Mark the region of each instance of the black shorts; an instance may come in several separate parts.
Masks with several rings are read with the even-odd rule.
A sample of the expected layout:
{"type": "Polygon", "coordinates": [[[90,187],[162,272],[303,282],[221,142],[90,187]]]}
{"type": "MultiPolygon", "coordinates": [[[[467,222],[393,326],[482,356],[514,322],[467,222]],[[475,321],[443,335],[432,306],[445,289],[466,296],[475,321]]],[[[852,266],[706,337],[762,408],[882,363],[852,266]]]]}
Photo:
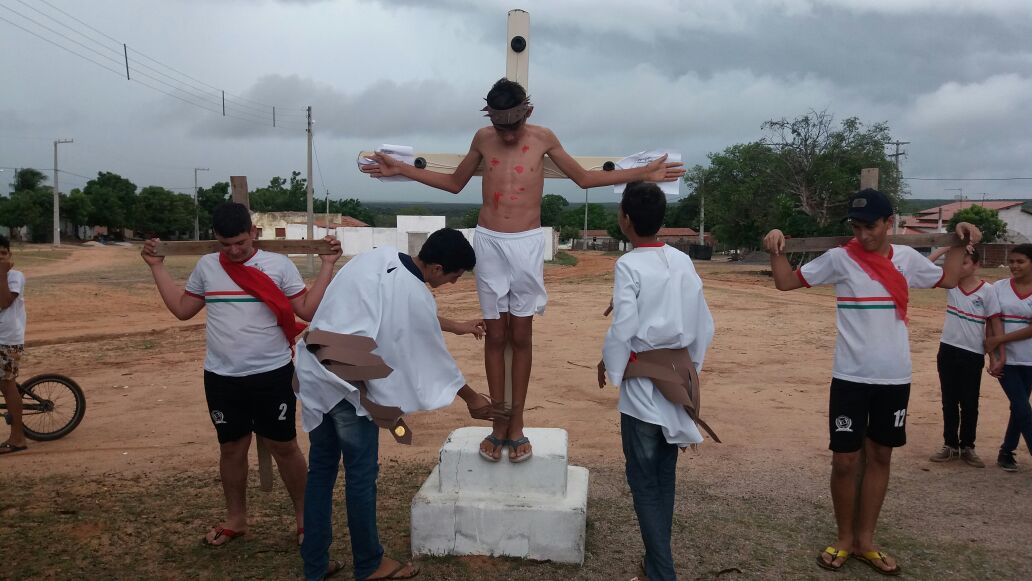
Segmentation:
{"type": "Polygon", "coordinates": [[[856,452],[862,448],[865,436],[878,444],[889,447],[902,447],[906,442],[905,424],[911,384],[895,385],[882,385],[851,382],[835,378],[832,382],[829,406],[829,417],[830,451],[843,453],[856,452]]]}
{"type": "Polygon", "coordinates": [[[283,367],[263,373],[239,377],[223,376],[204,370],[204,388],[210,416],[220,443],[228,443],[248,435],[252,432],[270,440],[284,442],[292,440],[296,437],[295,415],[296,411],[296,398],[292,388],[293,364],[289,363],[283,367]]]}

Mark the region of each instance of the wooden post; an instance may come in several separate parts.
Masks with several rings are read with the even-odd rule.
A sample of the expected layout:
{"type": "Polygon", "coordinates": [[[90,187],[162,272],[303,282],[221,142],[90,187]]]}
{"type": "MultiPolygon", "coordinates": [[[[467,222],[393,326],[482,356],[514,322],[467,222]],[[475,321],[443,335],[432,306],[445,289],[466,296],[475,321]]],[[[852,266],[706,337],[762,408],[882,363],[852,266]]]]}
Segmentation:
{"type": "Polygon", "coordinates": [[[528,83],[530,47],[529,42],[529,13],[519,9],[509,10],[507,18],[506,78],[517,82],[525,89],[529,91],[528,83]]]}
{"type": "Polygon", "coordinates": [[[231,201],[242,204],[250,210],[248,189],[246,176],[230,176],[231,188],[231,201]]]}
{"type": "Polygon", "coordinates": [[[862,168],[860,176],[860,190],[869,189],[873,189],[878,190],[880,182],[879,168],[862,168]]]}

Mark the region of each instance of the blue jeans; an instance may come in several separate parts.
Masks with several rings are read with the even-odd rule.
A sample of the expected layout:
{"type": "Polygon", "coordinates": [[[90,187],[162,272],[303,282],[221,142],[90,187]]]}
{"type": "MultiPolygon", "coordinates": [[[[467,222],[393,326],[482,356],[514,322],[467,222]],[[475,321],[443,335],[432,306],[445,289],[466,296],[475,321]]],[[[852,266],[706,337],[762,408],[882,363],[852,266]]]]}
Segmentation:
{"type": "Polygon", "coordinates": [[[309,464],[305,496],[304,516],[305,532],[301,553],[304,563],[304,572],[306,580],[321,580],[327,571],[332,534],[332,495],[342,456],[345,470],[345,497],[355,579],[362,580],[372,574],[380,565],[384,551],[379,541],[376,518],[376,482],[378,474],[378,445],[379,429],[369,418],[358,416],[354,407],[347,400],[343,400],[325,415],[321,424],[309,434],[310,441],[309,464]]]}
{"type": "Polygon", "coordinates": [[[1000,383],[1010,402],[1010,415],[1003,442],[1001,446],[1001,452],[1014,452],[1018,445],[1022,435],[1027,446],[1032,453],[1032,407],[1029,400],[1032,393],[1032,366],[1014,365],[1005,365],[1000,383]]]}
{"type": "Polygon", "coordinates": [[[644,422],[628,415],[621,413],[621,432],[627,481],[632,493],[633,502],[645,548],[645,560],[646,576],[653,581],[676,581],[671,548],[672,527],[678,446],[667,443],[660,426],[644,422]]]}

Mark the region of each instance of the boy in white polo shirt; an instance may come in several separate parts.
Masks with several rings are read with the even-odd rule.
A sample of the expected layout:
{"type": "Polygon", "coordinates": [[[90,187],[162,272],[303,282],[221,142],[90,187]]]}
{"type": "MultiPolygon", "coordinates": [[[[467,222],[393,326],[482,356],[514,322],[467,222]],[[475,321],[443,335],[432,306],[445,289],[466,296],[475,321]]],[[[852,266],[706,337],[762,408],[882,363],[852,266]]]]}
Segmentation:
{"type": "Polygon", "coordinates": [[[618,259],[615,268],[611,326],[606,335],[598,375],[599,388],[605,387],[607,372],[609,381],[620,387],[621,434],[625,459],[626,475],[645,548],[644,574],[649,581],[676,580],[671,548],[671,539],[678,449],[703,442],[699,427],[710,431],[698,417],[698,371],[714,332],[714,323],[703,294],[702,283],[689,256],[658,241],[656,235],[663,221],[666,204],[665,195],[654,183],[632,182],[625,187],[618,213],[619,227],[635,248],[618,259]],[[659,370],[678,369],[672,377],[649,374],[659,370]]]}
{"type": "Polygon", "coordinates": [[[154,254],[157,239],[147,241],[142,252],[166,306],[179,320],[187,320],[206,308],[207,352],[204,364],[204,387],[210,415],[220,446],[220,472],[227,505],[227,519],[209,531],[204,541],[217,547],[245,534],[247,529],[246,494],[248,455],[252,433],[265,439],[294,505],[299,541],[303,531],[303,502],[306,474],[306,462],[297,444],[295,422],[296,399],[292,387],[293,370],[292,353],[295,337],[303,330],[294,317],[310,321],[333,275],[333,264],[340,258],[339,242],[331,239],[338,252],[321,256],[321,267],[312,288],[308,291],[295,265],[286,256],[255,249],[253,243],[257,233],[246,207],[235,202],[217,206],[212,218],[216,239],[222,244],[222,251],[202,256],[183,289],[175,283],[160,257],[154,254]]]}
{"type": "MultiPolygon", "coordinates": [[[[874,531],[888,484],[892,449],[906,444],[905,424],[911,382],[911,364],[906,313],[910,288],[956,287],[965,250],[962,245],[951,249],[942,269],[908,246],[890,245],[888,238],[894,212],[889,198],[878,190],[866,189],[850,198],[847,216],[855,237],[843,247],[834,248],[794,271],[784,254],[785,238],[781,230],[772,230],[763,241],[770,255],[776,288],[787,291],[818,284],[835,284],[837,302],[837,336],[829,410],[830,448],[833,452],[831,490],[839,538],[816,557],[819,567],[839,571],[851,554],[883,575],[900,575],[901,569],[896,560],[875,548],[874,531]],[[866,450],[866,464],[861,468],[860,449],[866,450]],[[859,492],[856,485],[859,471],[864,471],[859,492]]],[[[957,235],[973,244],[981,240],[980,231],[969,223],[957,224],[957,235]]]]}
{"type": "MultiPolygon", "coordinates": [[[[975,276],[981,260],[977,253],[967,253],[964,258],[961,269],[961,277],[956,288],[948,289],[946,314],[937,359],[937,368],[940,381],[944,425],[942,449],[928,458],[934,462],[946,462],[958,457],[971,466],[984,467],[984,463],[975,452],[975,446],[981,378],[985,360],[985,342],[987,327],[1000,326],[1000,321],[993,316],[999,312],[999,304],[992,286],[975,276]]],[[[1001,373],[1003,363],[994,351],[990,356],[990,373],[1001,373]]],[[[933,263],[950,249],[943,246],[928,257],[933,263]]]]}
{"type": "Polygon", "coordinates": [[[22,272],[13,269],[9,239],[0,235],[0,390],[8,407],[11,420],[11,431],[8,439],[0,444],[0,455],[22,451],[27,448],[22,419],[22,397],[17,388],[16,380],[23,351],[26,316],[23,294],[25,278],[22,272]]]}

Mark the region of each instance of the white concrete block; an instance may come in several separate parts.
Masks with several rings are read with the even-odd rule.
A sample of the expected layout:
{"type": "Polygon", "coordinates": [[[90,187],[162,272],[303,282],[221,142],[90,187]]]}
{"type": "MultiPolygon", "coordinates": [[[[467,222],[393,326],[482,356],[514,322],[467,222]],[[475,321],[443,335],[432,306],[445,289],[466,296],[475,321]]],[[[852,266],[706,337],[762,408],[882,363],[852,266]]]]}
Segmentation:
{"type": "Polygon", "coordinates": [[[454,430],[444,443],[440,452],[440,493],[484,494],[491,496],[529,495],[562,496],[567,491],[568,438],[566,430],[551,428],[529,428],[524,431],[533,446],[533,457],[521,463],[511,463],[508,458],[508,448],[503,449],[501,461],[494,463],[487,461],[479,455],[479,447],[482,440],[491,433],[491,429],[484,427],[468,427],[454,430]]]}
{"type": "Polygon", "coordinates": [[[491,496],[461,492],[440,492],[441,472],[437,466],[412,501],[411,524],[412,554],[417,555],[474,555],[505,556],[579,564],[583,564],[586,529],[586,512],[589,475],[586,468],[572,467],[567,468],[567,489],[563,496],[499,494],[491,496]]]}

